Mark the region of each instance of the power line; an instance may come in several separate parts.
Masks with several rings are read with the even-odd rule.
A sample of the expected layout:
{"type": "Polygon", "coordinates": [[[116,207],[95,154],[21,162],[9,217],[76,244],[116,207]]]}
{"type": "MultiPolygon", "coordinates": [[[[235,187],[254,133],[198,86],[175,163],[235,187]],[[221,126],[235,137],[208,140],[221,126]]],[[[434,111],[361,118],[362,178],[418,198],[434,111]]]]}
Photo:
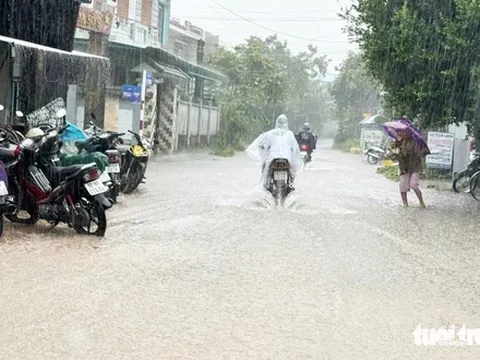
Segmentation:
{"type": "MultiPolygon", "coordinates": [[[[245,13],[258,14],[279,15],[303,14],[307,13],[309,14],[316,13],[320,13],[324,14],[327,13],[323,10],[314,10],[294,11],[282,12],[262,11],[242,10],[238,10],[238,12],[245,13]]],[[[207,13],[202,13],[197,12],[193,13],[190,14],[209,14],[207,13]]],[[[329,12],[332,13],[336,13],[334,12],[329,12]]]]}
{"type": "Polygon", "coordinates": [[[264,29],[270,31],[286,36],[293,38],[314,42],[321,43],[348,43],[348,41],[343,41],[323,40],[307,38],[302,37],[285,33],[279,31],[262,25],[250,20],[239,14],[229,9],[221,4],[215,0],[211,0],[211,1],[227,11],[240,18],[247,22],[264,29]]]}
{"type": "MultiPolygon", "coordinates": [[[[269,18],[271,19],[248,19],[249,22],[255,21],[256,22],[340,22],[344,19],[334,18],[315,18],[293,19],[294,18],[286,19],[275,19],[269,18]]],[[[227,21],[246,21],[243,19],[221,17],[223,18],[214,17],[190,16],[188,16],[188,19],[195,20],[204,20],[227,21]]],[[[181,17],[187,17],[186,15],[181,17]]]]}

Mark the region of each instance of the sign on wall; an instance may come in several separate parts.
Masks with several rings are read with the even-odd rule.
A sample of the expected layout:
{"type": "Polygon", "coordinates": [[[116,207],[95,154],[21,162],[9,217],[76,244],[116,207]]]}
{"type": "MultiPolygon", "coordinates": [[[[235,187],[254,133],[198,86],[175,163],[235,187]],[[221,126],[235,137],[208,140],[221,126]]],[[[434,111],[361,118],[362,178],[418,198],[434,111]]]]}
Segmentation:
{"type": "Polygon", "coordinates": [[[122,88],[122,99],[130,101],[133,103],[137,104],[141,103],[141,86],[133,85],[123,85],[122,88]]]}
{"type": "Polygon", "coordinates": [[[453,152],[455,144],[455,135],[452,133],[429,132],[428,137],[427,144],[430,150],[431,154],[426,157],[426,166],[430,168],[448,169],[452,169],[453,157],[453,152]]]}
{"type": "Polygon", "coordinates": [[[106,34],[110,34],[112,24],[113,20],[113,14],[108,12],[104,12],[83,7],[80,7],[79,15],[77,22],[77,27],[81,29],[106,34]]]}

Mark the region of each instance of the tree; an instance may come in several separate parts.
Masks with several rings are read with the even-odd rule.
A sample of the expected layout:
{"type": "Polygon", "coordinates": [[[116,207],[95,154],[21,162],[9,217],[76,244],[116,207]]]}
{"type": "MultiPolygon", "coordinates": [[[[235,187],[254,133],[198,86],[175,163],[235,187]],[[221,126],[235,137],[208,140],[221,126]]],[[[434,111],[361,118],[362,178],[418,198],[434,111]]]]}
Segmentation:
{"type": "Polygon", "coordinates": [[[480,24],[480,2],[471,0],[448,0],[440,2],[433,0],[408,1],[404,0],[358,0],[358,4],[351,6],[343,15],[349,22],[348,30],[350,34],[359,44],[363,52],[363,58],[370,73],[382,86],[386,93],[386,101],[393,114],[398,115],[406,114],[413,118],[417,118],[420,126],[424,127],[445,125],[451,123],[467,122],[471,127],[478,127],[480,113],[478,76],[480,72],[478,66],[480,58],[480,39],[477,35],[480,24]]]}
{"type": "Polygon", "coordinates": [[[337,70],[339,73],[335,80],[332,84],[330,90],[335,102],[334,116],[337,120],[339,127],[336,142],[342,142],[355,136],[357,124],[362,117],[362,113],[375,112],[381,108],[380,95],[379,87],[368,74],[363,62],[360,54],[356,53],[349,53],[348,57],[337,70]]]}
{"type": "Polygon", "coordinates": [[[307,118],[313,118],[322,112],[322,100],[319,88],[318,76],[325,73],[327,65],[326,58],[317,56],[317,48],[309,47],[308,51],[293,56],[286,43],[278,41],[275,35],[264,40],[257,37],[251,37],[231,50],[220,48],[207,62],[228,76],[228,82],[220,88],[220,94],[222,105],[222,147],[231,146],[239,147],[243,141],[247,140],[272,127],[273,123],[278,115],[285,113],[291,121],[300,116],[307,118]]]}

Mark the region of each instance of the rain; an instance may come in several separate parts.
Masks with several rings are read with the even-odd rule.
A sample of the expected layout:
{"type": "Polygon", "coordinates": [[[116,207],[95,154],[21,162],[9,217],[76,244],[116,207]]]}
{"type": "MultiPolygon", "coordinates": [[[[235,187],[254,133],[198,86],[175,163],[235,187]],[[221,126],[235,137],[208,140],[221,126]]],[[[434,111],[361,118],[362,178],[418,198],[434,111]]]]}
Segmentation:
{"type": "Polygon", "coordinates": [[[424,0],[419,2],[367,0],[283,3],[223,0],[115,0],[1,0],[0,5],[0,209],[3,220],[0,244],[0,359],[475,359],[480,358],[480,297],[478,217],[480,210],[480,159],[475,145],[480,141],[478,83],[480,44],[477,39],[480,9],[474,1],[454,0],[439,4],[424,0]]]}

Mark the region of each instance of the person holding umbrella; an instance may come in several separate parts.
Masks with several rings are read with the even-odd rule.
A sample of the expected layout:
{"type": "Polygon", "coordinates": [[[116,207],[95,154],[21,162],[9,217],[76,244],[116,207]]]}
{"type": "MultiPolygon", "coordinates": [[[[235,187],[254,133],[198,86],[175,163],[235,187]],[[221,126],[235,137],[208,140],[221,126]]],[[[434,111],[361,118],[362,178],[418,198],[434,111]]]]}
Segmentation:
{"type": "Polygon", "coordinates": [[[423,196],[419,186],[419,179],[423,164],[423,158],[430,153],[429,149],[418,130],[406,120],[401,120],[384,124],[384,128],[389,136],[393,137],[396,141],[392,152],[391,159],[398,161],[400,175],[399,188],[404,207],[409,207],[408,202],[407,193],[412,189],[418,197],[420,203],[420,207],[425,208],[423,196]]]}

